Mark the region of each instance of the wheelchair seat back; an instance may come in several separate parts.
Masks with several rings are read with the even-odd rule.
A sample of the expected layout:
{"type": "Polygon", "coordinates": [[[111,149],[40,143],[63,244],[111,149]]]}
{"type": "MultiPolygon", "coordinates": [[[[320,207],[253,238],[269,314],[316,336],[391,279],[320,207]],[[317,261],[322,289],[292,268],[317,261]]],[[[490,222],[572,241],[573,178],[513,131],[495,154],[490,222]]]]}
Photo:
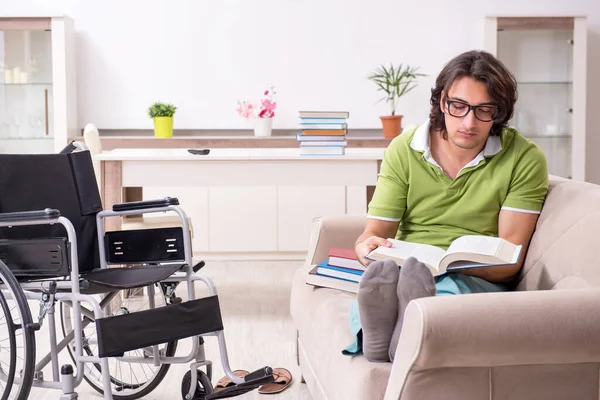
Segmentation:
{"type": "MultiPolygon", "coordinates": [[[[96,223],[96,214],[103,209],[89,151],[83,151],[69,154],[0,154],[0,213],[41,210],[48,208],[56,209],[73,224],[77,237],[78,261],[80,274],[100,267],[96,223]]],[[[66,230],[61,224],[46,225],[0,227],[0,260],[4,261],[19,279],[57,277],[70,275],[69,252],[66,230]]]]}

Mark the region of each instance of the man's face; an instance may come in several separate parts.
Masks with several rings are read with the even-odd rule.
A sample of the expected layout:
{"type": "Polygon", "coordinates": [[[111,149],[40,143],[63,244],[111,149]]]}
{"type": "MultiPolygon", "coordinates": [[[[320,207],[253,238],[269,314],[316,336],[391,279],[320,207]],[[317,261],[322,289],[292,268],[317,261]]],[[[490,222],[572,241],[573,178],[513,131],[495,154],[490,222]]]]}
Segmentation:
{"type": "Polygon", "coordinates": [[[496,109],[493,101],[489,96],[486,85],[469,77],[462,77],[455,80],[447,93],[443,93],[440,103],[441,109],[444,114],[446,128],[449,141],[458,147],[464,149],[471,149],[483,147],[489,135],[496,109]],[[478,108],[469,110],[469,106],[479,106],[478,108]]]}

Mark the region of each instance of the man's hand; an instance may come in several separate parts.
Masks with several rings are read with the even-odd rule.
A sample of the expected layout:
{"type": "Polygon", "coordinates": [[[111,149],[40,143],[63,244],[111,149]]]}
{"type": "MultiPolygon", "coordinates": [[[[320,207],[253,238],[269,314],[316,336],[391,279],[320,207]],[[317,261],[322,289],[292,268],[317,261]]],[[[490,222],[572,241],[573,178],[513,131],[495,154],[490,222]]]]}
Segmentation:
{"type": "Polygon", "coordinates": [[[392,244],[384,238],[376,236],[371,236],[356,244],[355,248],[355,252],[358,258],[359,262],[365,266],[367,266],[372,262],[364,257],[373,250],[380,246],[391,247],[392,244]]]}
{"type": "Polygon", "coordinates": [[[391,243],[385,238],[394,238],[398,229],[399,221],[386,221],[368,217],[365,229],[355,242],[355,252],[360,263],[366,266],[371,262],[364,257],[370,252],[379,246],[384,246],[391,247],[391,243]]]}

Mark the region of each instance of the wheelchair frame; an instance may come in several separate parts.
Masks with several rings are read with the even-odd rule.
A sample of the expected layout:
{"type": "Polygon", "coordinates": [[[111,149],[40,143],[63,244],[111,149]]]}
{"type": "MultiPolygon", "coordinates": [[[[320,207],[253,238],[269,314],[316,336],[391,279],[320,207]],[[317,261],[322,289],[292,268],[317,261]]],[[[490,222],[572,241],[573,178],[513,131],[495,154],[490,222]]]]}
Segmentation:
{"type": "MultiPolygon", "coordinates": [[[[24,219],[24,213],[1,213],[0,228],[29,225],[60,224],[66,229],[68,242],[68,256],[71,268],[69,280],[60,277],[47,280],[18,282],[26,298],[40,301],[39,322],[23,328],[38,330],[43,320],[48,315],[50,350],[39,362],[35,358],[35,349],[24,349],[34,352],[34,378],[30,385],[37,387],[62,390],[61,400],[75,399],[79,397],[74,389],[81,384],[85,374],[84,364],[89,363],[100,364],[105,400],[113,400],[111,377],[107,357],[100,357],[100,349],[97,356],[83,355],[83,330],[88,324],[103,319],[103,308],[123,290],[112,291],[99,302],[91,295],[80,293],[80,278],[86,278],[79,273],[77,240],[75,228],[69,219],[40,211],[30,213],[24,219]],[[73,331],[65,333],[65,337],[58,343],[54,316],[56,301],[63,302],[72,307],[73,331]],[[58,354],[74,341],[75,346],[74,358],[77,373],[74,377],[71,365],[63,365],[59,372],[58,354]],[[41,371],[51,363],[52,373],[52,381],[44,381],[41,371]],[[82,303],[88,303],[90,308],[82,307],[82,303]]],[[[229,362],[223,329],[192,336],[192,347],[189,355],[168,357],[160,354],[157,344],[144,348],[151,357],[114,357],[119,360],[134,363],[150,363],[157,367],[163,364],[181,364],[190,362],[190,388],[185,399],[193,399],[199,377],[198,367],[206,366],[208,374],[211,374],[212,361],[206,360],[202,336],[217,336],[222,364],[225,374],[235,385],[222,395],[212,393],[212,386],[205,389],[209,392],[205,398],[209,399],[241,394],[254,389],[260,385],[273,381],[272,370],[269,366],[256,371],[245,378],[239,378],[233,374],[229,362]]],[[[104,219],[111,217],[120,218],[131,215],[171,212],[178,213],[182,223],[184,248],[184,265],[168,278],[155,283],[187,283],[188,302],[196,299],[194,282],[201,281],[208,287],[211,296],[217,296],[217,290],[211,279],[193,271],[192,263],[192,250],[188,219],[184,211],[177,205],[146,207],[154,202],[139,202],[141,207],[122,211],[104,210],[97,213],[96,220],[101,270],[109,268],[104,239],[104,219]]],[[[149,308],[155,310],[154,297],[154,283],[143,287],[148,288],[149,308]]],[[[3,294],[14,297],[3,282],[0,286],[3,294]]],[[[15,381],[20,382],[20,377],[16,376],[15,381]]]]}

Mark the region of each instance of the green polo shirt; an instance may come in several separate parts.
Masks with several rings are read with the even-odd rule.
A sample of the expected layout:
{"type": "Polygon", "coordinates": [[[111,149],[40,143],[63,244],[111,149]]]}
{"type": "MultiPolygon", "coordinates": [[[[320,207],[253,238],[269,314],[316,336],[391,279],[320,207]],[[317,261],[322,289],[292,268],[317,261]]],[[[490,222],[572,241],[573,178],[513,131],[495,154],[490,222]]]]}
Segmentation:
{"type": "Polygon", "coordinates": [[[540,213],[548,190],[548,174],[546,157],[536,144],[520,135],[514,128],[505,128],[500,137],[490,136],[483,151],[471,162],[465,166],[453,181],[445,174],[431,155],[429,145],[429,122],[426,123],[395,138],[385,151],[374,195],[368,207],[368,217],[389,221],[401,221],[395,239],[434,245],[446,249],[454,239],[464,235],[475,235],[498,236],[498,217],[501,209],[530,213],[540,213]]]}

